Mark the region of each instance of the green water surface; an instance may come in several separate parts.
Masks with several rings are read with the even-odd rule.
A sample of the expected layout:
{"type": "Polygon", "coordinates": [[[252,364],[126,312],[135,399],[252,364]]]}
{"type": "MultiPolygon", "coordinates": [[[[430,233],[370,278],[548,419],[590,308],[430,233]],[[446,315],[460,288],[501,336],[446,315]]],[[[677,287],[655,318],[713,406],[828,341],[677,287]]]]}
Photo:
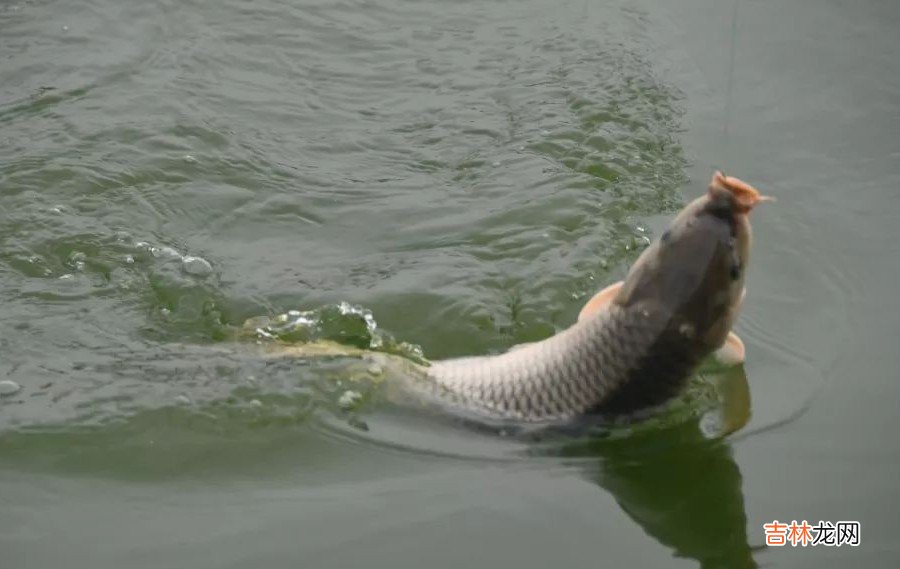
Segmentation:
{"type": "Polygon", "coordinates": [[[5,0],[0,5],[0,378],[21,388],[0,398],[0,568],[296,568],[897,567],[900,495],[898,283],[900,269],[900,5],[883,1],[469,1],[407,0],[178,2],[5,0]],[[753,213],[755,240],[739,332],[746,344],[751,417],[744,428],[724,439],[702,435],[702,420],[675,421],[607,436],[544,440],[507,437],[388,407],[357,417],[339,403],[355,359],[267,360],[251,349],[268,338],[243,328],[248,318],[284,316],[297,340],[308,334],[361,347],[432,359],[495,352],[563,330],[595,291],[619,278],[679,208],[701,192],[716,167],[740,176],[779,200],[753,213]],[[766,548],[762,525],[772,520],[858,520],[862,526],[860,547],[766,548]]]}

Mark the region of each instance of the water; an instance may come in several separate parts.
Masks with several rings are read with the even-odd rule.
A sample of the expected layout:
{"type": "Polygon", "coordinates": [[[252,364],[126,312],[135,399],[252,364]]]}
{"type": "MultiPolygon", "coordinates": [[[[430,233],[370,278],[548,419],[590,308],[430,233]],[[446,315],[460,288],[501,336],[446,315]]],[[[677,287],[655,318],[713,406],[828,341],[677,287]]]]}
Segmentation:
{"type": "Polygon", "coordinates": [[[659,566],[893,567],[900,558],[893,531],[898,521],[897,315],[900,89],[897,30],[900,8],[886,2],[829,3],[687,2],[459,2],[145,3],[86,0],[66,3],[3,2],[0,12],[0,377],[22,388],[0,399],[0,559],[3,567],[260,567],[659,566]],[[618,278],[685,200],[698,195],[714,167],[744,178],[780,200],[754,213],[755,245],[739,332],[745,341],[752,416],[742,430],[723,440],[703,438],[692,421],[636,431],[631,436],[538,442],[483,433],[389,407],[358,418],[340,409],[353,359],[264,362],[241,326],[250,317],[330,313],[319,333],[338,341],[436,358],[496,351],[567,327],[592,292],[618,278]],[[765,549],[762,524],[772,520],[860,520],[861,547],[765,549]]]}

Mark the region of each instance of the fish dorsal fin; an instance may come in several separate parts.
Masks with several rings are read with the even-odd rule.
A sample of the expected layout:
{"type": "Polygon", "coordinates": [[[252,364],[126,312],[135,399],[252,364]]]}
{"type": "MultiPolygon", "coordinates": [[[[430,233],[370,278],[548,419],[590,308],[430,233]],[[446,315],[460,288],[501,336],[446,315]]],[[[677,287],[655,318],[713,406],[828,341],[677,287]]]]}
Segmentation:
{"type": "Polygon", "coordinates": [[[579,313],[578,318],[579,322],[588,318],[606,309],[615,297],[621,288],[624,281],[620,281],[606,287],[593,296],[585,305],[579,313]]]}

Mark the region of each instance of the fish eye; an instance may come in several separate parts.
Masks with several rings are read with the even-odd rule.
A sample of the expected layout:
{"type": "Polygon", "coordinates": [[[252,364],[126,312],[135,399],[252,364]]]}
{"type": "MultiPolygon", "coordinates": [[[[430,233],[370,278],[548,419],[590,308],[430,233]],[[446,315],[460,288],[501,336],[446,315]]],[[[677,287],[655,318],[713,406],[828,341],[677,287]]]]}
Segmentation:
{"type": "Polygon", "coordinates": [[[738,280],[741,275],[741,271],[742,267],[741,267],[740,263],[733,263],[730,270],[730,275],[732,280],[738,280]]]}
{"type": "Polygon", "coordinates": [[[666,243],[670,240],[671,236],[671,230],[667,228],[662,234],[660,239],[662,243],[666,243]]]}

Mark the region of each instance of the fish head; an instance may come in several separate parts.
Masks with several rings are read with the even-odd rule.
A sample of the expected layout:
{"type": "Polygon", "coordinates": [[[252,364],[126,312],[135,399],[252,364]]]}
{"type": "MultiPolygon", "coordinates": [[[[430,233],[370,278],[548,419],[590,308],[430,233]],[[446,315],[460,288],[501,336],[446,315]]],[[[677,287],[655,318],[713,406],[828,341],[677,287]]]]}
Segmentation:
{"type": "Polygon", "coordinates": [[[711,352],[723,343],[739,312],[744,291],[744,279],[749,260],[752,235],[748,214],[760,202],[771,200],[741,180],[716,172],[704,194],[687,205],[674,219],[659,240],[646,249],[632,267],[614,302],[624,306],[637,306],[643,311],[665,314],[669,329],[683,335],[696,349],[711,352]]]}

